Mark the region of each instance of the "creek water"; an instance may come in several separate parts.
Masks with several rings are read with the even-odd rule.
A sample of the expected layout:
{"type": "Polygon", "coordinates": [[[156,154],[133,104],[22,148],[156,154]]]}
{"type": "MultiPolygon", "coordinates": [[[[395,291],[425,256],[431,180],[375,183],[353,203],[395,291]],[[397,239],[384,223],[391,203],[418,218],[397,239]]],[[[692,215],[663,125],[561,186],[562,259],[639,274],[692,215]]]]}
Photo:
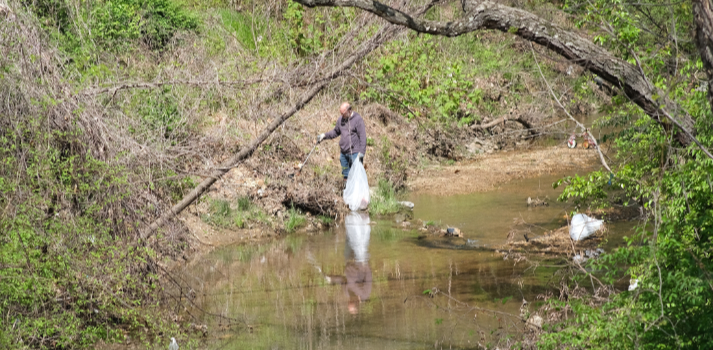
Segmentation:
{"type": "MultiPolygon", "coordinates": [[[[550,186],[560,175],[510,182],[490,192],[446,197],[413,195],[409,199],[415,203],[415,210],[407,216],[385,217],[352,214],[338,227],[315,234],[292,234],[283,239],[257,246],[229,246],[218,249],[185,269],[181,274],[197,291],[195,315],[204,312],[239,320],[239,324],[229,327],[223,318],[210,316],[204,317],[212,335],[205,347],[215,349],[378,349],[471,348],[516,339],[524,327],[519,318],[523,299],[529,302],[529,311],[535,310],[536,296],[551,290],[557,269],[553,267],[532,268],[529,264],[506,259],[486,249],[505,242],[507,234],[516,219],[529,223],[534,236],[545,230],[554,229],[566,224],[565,214],[569,206],[555,201],[560,191],[550,186]],[[423,240],[424,233],[417,230],[421,223],[432,220],[460,228],[465,239],[423,240]],[[527,208],[527,196],[548,200],[550,206],[527,208]],[[412,225],[406,229],[398,221],[409,221],[412,225]]],[[[609,246],[632,228],[633,223],[610,224],[609,246]]]]}

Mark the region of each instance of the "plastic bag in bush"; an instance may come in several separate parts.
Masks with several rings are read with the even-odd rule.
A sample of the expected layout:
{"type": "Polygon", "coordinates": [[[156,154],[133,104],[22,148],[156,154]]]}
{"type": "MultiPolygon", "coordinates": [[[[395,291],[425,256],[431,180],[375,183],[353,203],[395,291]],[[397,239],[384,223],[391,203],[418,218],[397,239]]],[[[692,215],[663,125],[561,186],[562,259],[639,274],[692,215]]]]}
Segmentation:
{"type": "Polygon", "coordinates": [[[349,206],[350,210],[354,211],[367,209],[370,199],[369,186],[368,184],[367,175],[363,166],[358,157],[353,163],[348,174],[348,180],[343,195],[344,202],[349,206]]]}
{"type": "Polygon", "coordinates": [[[572,218],[570,228],[570,234],[571,238],[575,241],[579,241],[584,239],[595,233],[597,231],[601,229],[603,225],[603,221],[593,218],[591,218],[584,214],[575,214],[572,218]]]}

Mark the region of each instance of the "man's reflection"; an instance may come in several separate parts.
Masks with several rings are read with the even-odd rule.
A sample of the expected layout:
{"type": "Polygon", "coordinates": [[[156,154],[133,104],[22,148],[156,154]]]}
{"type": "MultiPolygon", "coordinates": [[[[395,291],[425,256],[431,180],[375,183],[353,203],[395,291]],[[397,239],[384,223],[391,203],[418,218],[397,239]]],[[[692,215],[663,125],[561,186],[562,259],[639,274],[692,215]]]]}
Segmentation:
{"type": "Polygon", "coordinates": [[[352,314],[357,314],[359,310],[359,304],[369,299],[372,286],[372,274],[371,269],[368,263],[369,258],[368,249],[371,229],[369,217],[367,213],[350,212],[345,219],[346,236],[345,249],[345,276],[330,276],[326,279],[333,284],[345,284],[345,293],[348,298],[348,311],[352,314]]]}

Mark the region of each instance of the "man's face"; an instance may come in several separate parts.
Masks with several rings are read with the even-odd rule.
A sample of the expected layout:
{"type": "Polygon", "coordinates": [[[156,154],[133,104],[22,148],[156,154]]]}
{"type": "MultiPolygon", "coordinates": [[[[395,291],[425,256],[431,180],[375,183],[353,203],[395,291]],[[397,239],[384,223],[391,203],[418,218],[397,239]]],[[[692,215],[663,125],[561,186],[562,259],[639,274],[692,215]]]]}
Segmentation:
{"type": "Polygon", "coordinates": [[[346,118],[350,117],[350,113],[349,109],[346,109],[340,108],[340,113],[342,117],[346,118]]]}

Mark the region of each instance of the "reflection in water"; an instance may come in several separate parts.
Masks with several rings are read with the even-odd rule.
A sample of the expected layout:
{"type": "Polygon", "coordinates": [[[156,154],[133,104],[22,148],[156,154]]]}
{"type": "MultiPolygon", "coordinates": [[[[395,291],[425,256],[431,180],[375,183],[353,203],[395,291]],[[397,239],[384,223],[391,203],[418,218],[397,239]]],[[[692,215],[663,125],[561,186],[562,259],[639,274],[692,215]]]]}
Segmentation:
{"type": "MultiPolygon", "coordinates": [[[[231,328],[219,333],[221,320],[207,315],[199,322],[207,323],[212,340],[203,349],[374,349],[473,348],[490,345],[494,348],[509,336],[517,337],[523,325],[517,318],[525,299],[532,305],[538,295],[552,290],[548,286],[557,280],[554,267],[532,268],[524,262],[517,262],[489,252],[464,249],[431,248],[418,244],[419,232],[396,226],[390,218],[379,218],[377,225],[364,214],[353,213],[345,218],[344,224],[331,231],[312,236],[293,234],[265,245],[223,247],[185,267],[184,277],[196,291],[193,303],[199,308],[187,310],[194,316],[205,312],[241,320],[252,327],[250,333],[231,328]],[[482,308],[497,310],[500,314],[482,312],[482,308]],[[503,317],[503,312],[517,317],[503,317]]],[[[521,194],[540,196],[538,182],[517,183],[519,194],[510,188],[502,193],[486,193],[450,199],[460,203],[456,208],[432,198],[419,197],[415,217],[422,219],[444,217],[444,222],[463,228],[466,236],[487,243],[502,243],[514,217],[520,217],[542,226],[561,217],[557,205],[527,212],[521,194]],[[513,197],[501,205],[502,197],[513,197]],[[479,207],[467,206],[482,203],[479,207]]]]}
{"type": "MultiPolygon", "coordinates": [[[[372,285],[372,273],[369,263],[369,256],[368,249],[370,238],[371,229],[369,217],[367,213],[360,213],[352,212],[345,219],[346,238],[345,243],[345,274],[346,280],[345,289],[348,299],[348,309],[351,314],[358,314],[358,309],[360,304],[368,300],[371,293],[372,285]]],[[[334,278],[329,283],[335,283],[334,278]]]]}

